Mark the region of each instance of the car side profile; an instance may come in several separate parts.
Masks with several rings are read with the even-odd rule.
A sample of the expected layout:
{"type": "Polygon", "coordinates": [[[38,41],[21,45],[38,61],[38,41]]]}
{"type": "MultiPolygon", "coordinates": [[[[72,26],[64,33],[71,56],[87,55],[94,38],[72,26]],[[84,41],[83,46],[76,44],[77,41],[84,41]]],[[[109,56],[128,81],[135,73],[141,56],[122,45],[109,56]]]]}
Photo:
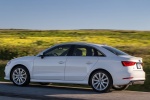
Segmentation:
{"type": "Polygon", "coordinates": [[[112,47],[106,45],[102,45],[91,43],[86,43],[75,42],[71,43],[64,43],[53,46],[41,52],[35,56],[27,56],[13,59],[8,62],[5,68],[5,75],[4,79],[9,80],[11,80],[15,85],[19,86],[23,86],[27,85],[31,82],[38,82],[44,85],[44,84],[51,83],[64,83],[79,84],[83,84],[90,85],[93,89],[94,90],[98,92],[107,92],[112,88],[116,90],[121,90],[125,89],[131,84],[144,84],[145,78],[145,72],[143,71],[142,64],[142,58],[131,56],[119,50],[112,47]]]}

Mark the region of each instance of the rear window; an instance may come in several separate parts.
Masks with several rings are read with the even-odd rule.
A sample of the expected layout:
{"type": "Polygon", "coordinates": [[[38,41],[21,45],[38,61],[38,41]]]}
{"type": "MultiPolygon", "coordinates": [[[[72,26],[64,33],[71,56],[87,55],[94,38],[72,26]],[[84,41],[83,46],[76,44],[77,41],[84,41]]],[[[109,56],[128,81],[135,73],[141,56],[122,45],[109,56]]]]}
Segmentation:
{"type": "Polygon", "coordinates": [[[112,47],[106,46],[101,46],[104,48],[113,53],[117,55],[128,55],[128,54],[122,51],[112,47]]]}

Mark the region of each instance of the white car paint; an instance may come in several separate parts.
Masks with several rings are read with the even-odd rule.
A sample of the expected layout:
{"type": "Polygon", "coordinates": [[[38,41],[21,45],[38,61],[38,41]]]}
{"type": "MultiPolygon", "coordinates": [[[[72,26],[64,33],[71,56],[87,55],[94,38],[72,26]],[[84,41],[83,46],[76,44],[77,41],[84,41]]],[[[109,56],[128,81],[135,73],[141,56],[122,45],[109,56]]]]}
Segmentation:
{"type": "Polygon", "coordinates": [[[33,75],[33,79],[40,80],[64,80],[64,70],[66,65],[66,61],[67,57],[65,56],[61,57],[58,56],[54,57],[46,57],[43,59],[40,58],[42,57],[35,57],[33,64],[34,62],[33,72],[32,70],[33,75]]]}
{"type": "MultiPolygon", "coordinates": [[[[29,56],[13,59],[9,62],[8,63],[5,68],[5,78],[6,80],[10,80],[10,73],[13,67],[19,64],[20,65],[24,65],[29,71],[31,80],[29,81],[34,82],[48,82],[65,83],[84,84],[88,84],[89,78],[92,72],[97,69],[103,69],[109,72],[112,77],[113,81],[113,85],[124,85],[128,84],[133,81],[144,81],[145,79],[145,73],[141,65],[141,69],[137,69],[136,63],[134,66],[124,67],[121,62],[122,61],[133,61],[137,63],[142,63],[142,58],[135,57],[128,55],[122,56],[118,56],[102,47],[103,45],[87,43],[65,43],[62,45],[69,45],[67,44],[74,45],[84,45],[93,47],[99,50],[107,56],[103,57],[90,57],[66,56],[44,57],[42,60],[42,58],[38,56],[42,54],[47,50],[45,50],[42,52],[35,56],[29,56]],[[134,77],[131,79],[122,79],[129,77],[134,77]]],[[[56,45],[51,48],[56,47],[60,45],[56,45]]]]}
{"type": "Polygon", "coordinates": [[[97,62],[98,61],[98,57],[83,57],[73,56],[69,56],[71,57],[67,57],[67,61],[65,71],[65,81],[83,81],[85,78],[87,74],[91,69],[97,62]]]}

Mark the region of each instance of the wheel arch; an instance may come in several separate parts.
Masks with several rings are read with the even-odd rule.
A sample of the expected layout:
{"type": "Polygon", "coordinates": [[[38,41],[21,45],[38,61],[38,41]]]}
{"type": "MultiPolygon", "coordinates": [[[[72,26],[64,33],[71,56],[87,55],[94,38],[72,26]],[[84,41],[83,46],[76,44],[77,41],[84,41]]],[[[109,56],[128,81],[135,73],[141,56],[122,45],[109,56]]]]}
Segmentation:
{"type": "Polygon", "coordinates": [[[112,84],[113,84],[113,80],[112,76],[107,70],[100,68],[93,70],[90,74],[88,79],[88,83],[90,86],[90,79],[93,73],[95,73],[97,71],[103,71],[107,72],[110,76],[112,80],[112,84]]]}

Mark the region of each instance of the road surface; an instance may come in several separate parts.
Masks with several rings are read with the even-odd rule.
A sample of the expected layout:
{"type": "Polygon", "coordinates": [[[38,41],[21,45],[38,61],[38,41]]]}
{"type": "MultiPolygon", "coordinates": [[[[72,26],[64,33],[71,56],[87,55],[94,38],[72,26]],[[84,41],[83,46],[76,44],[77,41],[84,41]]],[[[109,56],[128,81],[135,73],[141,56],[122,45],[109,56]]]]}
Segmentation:
{"type": "Polygon", "coordinates": [[[73,87],[57,86],[50,85],[48,86],[43,86],[36,84],[30,84],[29,86],[25,87],[14,86],[12,83],[8,82],[0,82],[0,100],[150,100],[150,93],[148,92],[129,91],[112,91],[108,93],[99,93],[95,92],[90,88],[73,87]]]}

